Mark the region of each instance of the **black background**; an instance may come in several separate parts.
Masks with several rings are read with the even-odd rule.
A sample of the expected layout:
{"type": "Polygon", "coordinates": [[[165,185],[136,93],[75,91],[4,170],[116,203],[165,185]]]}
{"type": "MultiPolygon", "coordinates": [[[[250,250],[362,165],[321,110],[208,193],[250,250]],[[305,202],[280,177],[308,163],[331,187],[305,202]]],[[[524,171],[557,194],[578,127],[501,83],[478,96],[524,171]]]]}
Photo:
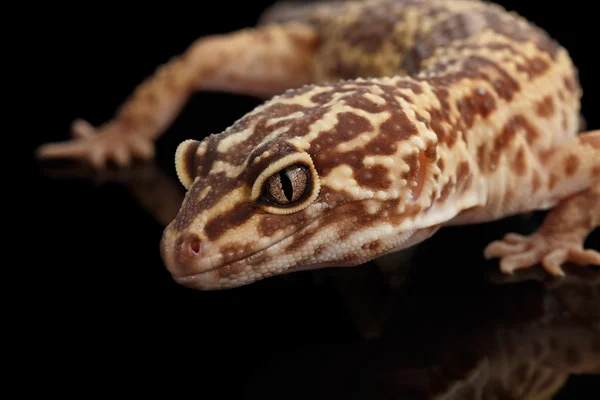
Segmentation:
{"type": "MultiPolygon", "coordinates": [[[[336,372],[319,369],[318,357],[289,371],[279,370],[289,384],[282,388],[270,360],[289,351],[315,348],[334,349],[346,343],[362,343],[343,297],[331,279],[316,285],[311,273],[299,273],[289,278],[272,278],[229,291],[201,292],[182,288],[172,281],[159,258],[158,242],[163,228],[139,203],[123,183],[82,178],[56,178],[34,161],[36,177],[26,183],[32,192],[21,200],[36,203],[26,214],[34,217],[24,237],[27,247],[18,256],[28,268],[18,269],[20,277],[14,284],[28,300],[32,311],[19,316],[31,326],[27,350],[33,350],[24,371],[36,371],[48,379],[43,389],[90,394],[105,391],[122,395],[122,383],[131,394],[167,383],[170,389],[190,389],[195,397],[210,398],[273,393],[284,398],[310,386],[311,376],[336,372]]],[[[38,87],[26,93],[28,107],[45,127],[34,135],[36,146],[44,142],[68,139],[70,121],[81,117],[96,125],[108,120],[133,88],[163,63],[203,35],[233,31],[254,24],[262,10],[273,2],[257,1],[240,3],[220,2],[136,4],[87,3],[69,7],[56,5],[36,7],[37,18],[46,18],[33,46],[35,50],[38,87]]],[[[541,216],[532,219],[516,219],[478,226],[447,228],[422,246],[428,272],[421,273],[439,283],[433,290],[435,301],[452,302],[451,296],[477,301],[478,285],[470,285],[469,273],[485,264],[480,254],[484,245],[512,228],[523,232],[533,230],[541,216]]],[[[580,1],[551,6],[546,2],[501,1],[502,5],[519,12],[544,28],[568,48],[579,70],[584,92],[583,111],[590,129],[600,128],[597,109],[600,84],[596,59],[597,23],[593,19],[592,6],[580,1]]],[[[221,131],[261,101],[245,96],[209,92],[196,94],[168,132],[157,141],[157,166],[175,180],[173,154],[180,141],[221,131]]],[[[596,377],[571,377],[557,399],[596,398],[582,393],[593,388],[596,377]]],[[[597,232],[588,242],[597,246],[597,232]]],[[[417,344],[399,343],[411,349],[417,344]]]]}

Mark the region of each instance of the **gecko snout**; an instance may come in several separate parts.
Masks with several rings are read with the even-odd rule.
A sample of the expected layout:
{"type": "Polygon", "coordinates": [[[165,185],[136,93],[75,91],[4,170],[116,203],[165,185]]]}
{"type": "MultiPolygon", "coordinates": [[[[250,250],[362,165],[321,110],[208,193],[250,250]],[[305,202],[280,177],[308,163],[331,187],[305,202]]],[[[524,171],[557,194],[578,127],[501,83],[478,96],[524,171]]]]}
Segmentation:
{"type": "Polygon", "coordinates": [[[166,232],[161,239],[161,255],[165,264],[170,272],[175,275],[186,275],[196,271],[192,271],[198,260],[203,254],[203,240],[196,234],[187,232],[174,237],[166,232]]]}

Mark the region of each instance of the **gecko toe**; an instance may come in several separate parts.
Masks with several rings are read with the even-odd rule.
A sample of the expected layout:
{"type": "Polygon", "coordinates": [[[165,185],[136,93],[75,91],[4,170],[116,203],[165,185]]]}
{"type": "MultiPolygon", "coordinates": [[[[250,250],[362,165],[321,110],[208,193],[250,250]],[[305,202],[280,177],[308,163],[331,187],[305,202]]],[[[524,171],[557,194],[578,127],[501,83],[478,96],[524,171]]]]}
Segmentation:
{"type": "Polygon", "coordinates": [[[523,243],[511,243],[504,241],[500,240],[492,242],[485,248],[484,253],[484,257],[487,259],[502,257],[524,251],[527,246],[523,243]]]}

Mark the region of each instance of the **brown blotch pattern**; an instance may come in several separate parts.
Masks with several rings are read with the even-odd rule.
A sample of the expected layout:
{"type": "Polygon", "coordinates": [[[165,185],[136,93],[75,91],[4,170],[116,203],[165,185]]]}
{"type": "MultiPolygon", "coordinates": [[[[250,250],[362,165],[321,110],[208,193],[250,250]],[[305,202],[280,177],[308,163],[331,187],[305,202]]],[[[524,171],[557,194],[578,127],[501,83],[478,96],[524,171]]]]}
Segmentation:
{"type": "Polygon", "coordinates": [[[400,36],[393,34],[399,21],[406,19],[405,13],[406,9],[405,5],[392,2],[381,4],[367,5],[361,11],[356,19],[344,29],[344,33],[342,39],[351,46],[363,49],[366,53],[373,53],[381,49],[384,43],[389,42],[393,43],[398,52],[402,53],[406,50],[403,44],[406,41],[400,36]]]}
{"type": "Polygon", "coordinates": [[[222,236],[225,232],[246,221],[249,217],[253,215],[255,211],[256,205],[250,202],[244,202],[235,205],[232,209],[217,216],[207,222],[204,230],[209,240],[213,241],[222,236]]]}
{"type": "Polygon", "coordinates": [[[515,155],[513,167],[518,176],[522,176],[526,174],[527,170],[527,162],[526,155],[525,151],[523,147],[519,147],[515,155]]]}
{"type": "Polygon", "coordinates": [[[548,181],[548,186],[551,191],[559,181],[560,179],[560,178],[557,174],[553,173],[552,172],[548,181]]]}
{"type": "Polygon", "coordinates": [[[579,158],[574,154],[570,154],[565,157],[564,163],[565,173],[569,177],[574,175],[578,170],[580,162],[579,158]]]}
{"type": "Polygon", "coordinates": [[[502,155],[505,154],[507,149],[518,134],[524,131],[527,142],[531,143],[539,137],[539,133],[527,120],[523,115],[518,114],[512,117],[505,125],[500,133],[495,139],[487,161],[483,163],[489,171],[497,165],[502,155]]]}
{"type": "Polygon", "coordinates": [[[463,192],[469,188],[473,179],[473,175],[468,161],[462,161],[458,166],[456,173],[456,184],[457,190],[463,191],[463,192]]]}
{"type": "Polygon", "coordinates": [[[535,110],[538,115],[545,118],[549,118],[553,116],[555,112],[555,106],[551,95],[546,95],[542,100],[538,101],[535,105],[535,110]]]}
{"type": "Polygon", "coordinates": [[[532,176],[532,193],[535,193],[540,189],[541,185],[541,180],[539,172],[536,170],[534,170],[532,176]]]}
{"type": "Polygon", "coordinates": [[[551,67],[546,61],[539,57],[535,57],[530,59],[525,57],[526,60],[524,64],[517,64],[517,70],[526,74],[530,80],[542,75],[551,67]]]}
{"type": "Polygon", "coordinates": [[[512,100],[514,94],[520,91],[521,87],[518,81],[514,78],[499,64],[495,61],[479,55],[471,55],[460,59],[461,67],[458,71],[454,71],[443,75],[435,75],[431,76],[423,75],[416,76],[415,79],[426,81],[434,86],[443,87],[449,87],[464,79],[475,81],[491,82],[497,95],[504,100],[508,101],[512,100]]]}
{"type": "Polygon", "coordinates": [[[456,104],[460,115],[459,125],[461,129],[467,130],[471,128],[473,125],[477,116],[481,116],[483,118],[487,118],[491,112],[495,110],[496,106],[495,99],[486,89],[480,88],[473,90],[472,94],[458,100],[456,104]]]}
{"type": "Polygon", "coordinates": [[[450,195],[452,193],[455,186],[455,181],[451,180],[444,185],[442,189],[439,197],[437,200],[440,202],[444,202],[450,195]]]}

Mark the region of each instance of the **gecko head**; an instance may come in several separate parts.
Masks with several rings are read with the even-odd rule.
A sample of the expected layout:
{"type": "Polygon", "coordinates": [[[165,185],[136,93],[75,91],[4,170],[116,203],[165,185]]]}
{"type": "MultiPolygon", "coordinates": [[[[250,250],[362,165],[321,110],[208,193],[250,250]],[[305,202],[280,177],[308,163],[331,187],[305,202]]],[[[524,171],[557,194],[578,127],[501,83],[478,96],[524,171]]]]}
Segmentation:
{"type": "Polygon", "coordinates": [[[336,104],[329,103],[306,111],[301,107],[277,108],[277,113],[264,111],[242,119],[223,133],[210,136],[201,141],[189,140],[182,142],[177,149],[175,159],[177,174],[187,193],[177,216],[165,229],[161,242],[161,255],[168,270],[180,285],[202,290],[211,290],[238,287],[271,276],[302,270],[333,266],[351,266],[361,264],[386,253],[408,246],[415,237],[415,221],[422,206],[415,201],[415,191],[421,191],[426,161],[425,152],[414,146],[401,149],[386,142],[364,147],[365,141],[385,139],[377,125],[358,115],[336,111],[336,104]],[[396,153],[406,155],[391,162],[396,153]]]}

